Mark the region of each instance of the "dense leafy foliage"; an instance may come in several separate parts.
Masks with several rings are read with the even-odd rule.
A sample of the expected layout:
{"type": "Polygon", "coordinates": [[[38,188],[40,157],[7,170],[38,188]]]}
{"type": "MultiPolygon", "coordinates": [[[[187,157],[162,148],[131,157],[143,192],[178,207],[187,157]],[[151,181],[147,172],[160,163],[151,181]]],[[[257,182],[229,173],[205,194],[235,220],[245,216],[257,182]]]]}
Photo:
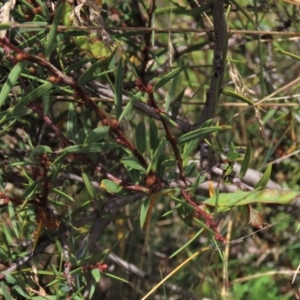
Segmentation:
{"type": "Polygon", "coordinates": [[[300,195],[299,150],[299,7],[278,1],[229,1],[222,5],[222,1],[115,1],[10,1],[1,5],[0,119],[1,137],[0,142],[1,170],[0,176],[1,202],[0,294],[6,299],[143,299],[148,297],[178,299],[293,299],[300,296],[295,281],[299,259],[298,251],[299,204],[295,199],[300,195]]]}

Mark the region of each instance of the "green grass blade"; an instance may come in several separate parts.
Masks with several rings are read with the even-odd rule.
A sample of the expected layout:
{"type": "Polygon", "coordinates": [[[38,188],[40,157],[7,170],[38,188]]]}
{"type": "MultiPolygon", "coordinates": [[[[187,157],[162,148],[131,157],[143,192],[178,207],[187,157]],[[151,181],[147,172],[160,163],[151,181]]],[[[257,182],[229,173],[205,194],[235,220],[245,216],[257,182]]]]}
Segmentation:
{"type": "Polygon", "coordinates": [[[77,121],[75,109],[73,103],[70,103],[69,106],[68,112],[67,129],[67,135],[70,140],[75,141],[76,134],[78,133],[77,125],[77,121]]]}
{"type": "Polygon", "coordinates": [[[144,121],[140,121],[137,125],[135,132],[135,139],[137,148],[142,154],[146,149],[146,132],[145,123],[144,121]]]}
{"type": "Polygon", "coordinates": [[[121,58],[118,63],[118,66],[116,72],[115,92],[115,96],[116,114],[116,118],[119,119],[122,113],[122,101],[123,83],[123,61],[121,58]]]}
{"type": "Polygon", "coordinates": [[[62,16],[63,8],[63,2],[61,2],[55,13],[54,17],[50,31],[48,35],[48,40],[46,46],[45,55],[46,59],[50,59],[50,57],[52,53],[56,46],[56,42],[57,28],[60,22],[62,16]]]}
{"type": "Polygon", "coordinates": [[[9,93],[16,83],[22,71],[24,64],[23,62],[18,62],[11,71],[6,80],[1,90],[0,97],[0,107],[2,106],[7,98],[9,93]]]}
{"type": "Polygon", "coordinates": [[[246,152],[243,160],[239,174],[240,179],[241,178],[244,177],[247,171],[251,161],[252,155],[252,150],[250,142],[249,141],[246,150],[246,152]]]}
{"type": "Polygon", "coordinates": [[[260,179],[255,186],[255,189],[264,189],[266,186],[270,178],[272,169],[272,164],[269,164],[263,175],[260,179]]]}

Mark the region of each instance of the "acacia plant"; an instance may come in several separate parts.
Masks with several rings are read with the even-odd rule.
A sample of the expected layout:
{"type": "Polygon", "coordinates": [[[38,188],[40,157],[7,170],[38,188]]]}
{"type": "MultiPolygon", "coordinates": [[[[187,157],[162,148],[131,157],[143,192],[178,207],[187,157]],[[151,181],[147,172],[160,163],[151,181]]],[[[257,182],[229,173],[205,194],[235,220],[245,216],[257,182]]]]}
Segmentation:
{"type": "Polygon", "coordinates": [[[169,297],[173,299],[287,299],[299,295],[295,283],[299,262],[295,251],[300,245],[297,238],[297,202],[292,203],[299,195],[299,87],[299,42],[297,1],[258,1],[192,0],[182,1],[152,0],[142,1],[46,0],[8,0],[0,7],[1,83],[0,101],[1,151],[0,195],[1,201],[0,295],[7,299],[161,299],[169,297]]]}

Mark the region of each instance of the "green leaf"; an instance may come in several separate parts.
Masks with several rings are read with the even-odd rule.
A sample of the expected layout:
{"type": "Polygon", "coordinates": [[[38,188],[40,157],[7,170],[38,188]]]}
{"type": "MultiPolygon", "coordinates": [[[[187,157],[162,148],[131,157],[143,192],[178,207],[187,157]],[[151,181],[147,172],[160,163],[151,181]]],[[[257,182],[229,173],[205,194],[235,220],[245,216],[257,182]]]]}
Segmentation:
{"type": "Polygon", "coordinates": [[[239,174],[240,179],[241,178],[244,177],[247,171],[251,161],[252,154],[252,150],[251,145],[249,140],[246,151],[241,167],[239,174]]]}
{"type": "Polygon", "coordinates": [[[34,155],[48,153],[52,153],[52,149],[48,146],[43,145],[39,145],[35,147],[34,147],[31,152],[34,155]]]}
{"type": "Polygon", "coordinates": [[[203,14],[203,12],[208,11],[209,11],[210,7],[209,9],[208,5],[206,6],[202,5],[204,6],[194,8],[190,10],[186,10],[186,12],[185,13],[191,16],[194,16],[203,14]]]}
{"type": "Polygon", "coordinates": [[[23,62],[20,62],[16,64],[9,74],[1,90],[0,97],[0,107],[2,106],[7,98],[9,93],[16,83],[22,71],[24,64],[23,62]]]}
{"type": "Polygon", "coordinates": [[[56,42],[57,28],[60,22],[62,16],[63,8],[63,2],[61,2],[57,9],[55,11],[54,17],[52,23],[50,31],[48,35],[47,45],[46,46],[45,55],[46,59],[49,59],[53,50],[54,50],[56,46],[56,42]]]}
{"type": "Polygon", "coordinates": [[[157,160],[156,167],[156,172],[158,177],[161,178],[164,176],[165,172],[165,168],[167,168],[161,163],[164,162],[168,157],[168,155],[167,154],[163,152],[158,158],[157,160]]]}
{"type": "Polygon", "coordinates": [[[131,112],[135,103],[139,100],[140,100],[141,96],[142,96],[142,92],[140,91],[134,95],[130,100],[125,107],[118,120],[120,121],[131,112]]]}
{"type": "Polygon", "coordinates": [[[5,300],[12,300],[11,294],[10,292],[10,288],[2,281],[1,283],[0,281],[1,291],[3,295],[5,300]]]}
{"type": "Polygon", "coordinates": [[[8,24],[0,24],[0,31],[5,30],[7,30],[11,28],[11,24],[7,23],[8,24]]]}
{"type": "Polygon", "coordinates": [[[110,128],[108,127],[110,126],[103,126],[105,127],[100,127],[96,128],[88,134],[84,141],[84,145],[92,144],[93,143],[97,142],[101,140],[104,140],[107,136],[110,128]]]}
{"type": "Polygon", "coordinates": [[[26,200],[31,198],[35,193],[39,187],[41,182],[39,181],[41,180],[38,180],[28,186],[24,193],[22,194],[21,199],[26,200]]]}
{"type": "Polygon", "coordinates": [[[229,90],[223,90],[222,93],[223,94],[225,95],[241,101],[250,105],[254,105],[256,103],[252,100],[251,99],[229,90]]]}
{"type": "Polygon", "coordinates": [[[152,119],[149,126],[149,132],[150,144],[151,154],[153,154],[157,148],[159,144],[158,133],[157,127],[154,121],[152,119]]]}
{"type": "Polygon", "coordinates": [[[167,100],[165,105],[165,109],[167,113],[169,111],[169,107],[172,100],[175,94],[176,88],[178,85],[178,81],[180,73],[177,73],[174,77],[172,81],[171,86],[170,86],[168,95],[167,100]]]}
{"type": "Polygon", "coordinates": [[[1,175],[0,176],[0,191],[3,193],[5,191],[5,187],[3,179],[1,175]]]}
{"type": "Polygon", "coordinates": [[[82,172],[82,178],[85,186],[91,198],[94,198],[95,196],[95,191],[93,185],[91,183],[89,178],[86,173],[82,172]]]}
{"type": "Polygon", "coordinates": [[[257,25],[252,19],[251,17],[247,12],[239,3],[239,1],[234,0],[230,0],[230,2],[231,2],[238,8],[240,12],[242,12],[249,21],[249,22],[253,24],[258,31],[260,30],[257,25]]]}
{"type": "Polygon", "coordinates": [[[236,150],[234,144],[231,142],[229,147],[228,158],[231,162],[233,162],[237,159],[239,155],[236,150]]]}
{"type": "Polygon", "coordinates": [[[51,15],[50,17],[50,12],[44,0],[36,0],[36,2],[42,9],[42,13],[41,13],[45,18],[48,21],[50,21],[51,15]]]}
{"type": "Polygon", "coordinates": [[[186,167],[184,169],[184,176],[189,177],[193,176],[197,166],[196,163],[193,162],[191,163],[186,167]]]}
{"type": "Polygon", "coordinates": [[[50,105],[50,95],[47,93],[43,94],[42,96],[43,110],[46,115],[50,114],[49,113],[50,105]]]}
{"type": "Polygon", "coordinates": [[[226,129],[230,129],[232,127],[228,126],[213,126],[205,128],[200,128],[183,135],[178,139],[178,143],[185,143],[191,141],[195,139],[201,139],[206,135],[213,132],[226,129]]]}
{"type": "Polygon", "coordinates": [[[137,125],[135,132],[135,139],[137,148],[141,154],[142,153],[146,150],[146,134],[145,123],[144,121],[140,121],[137,125]]]}
{"type": "Polygon", "coordinates": [[[224,175],[224,177],[229,176],[233,171],[233,163],[229,163],[226,169],[226,171],[224,175]]]}
{"type": "Polygon", "coordinates": [[[73,103],[70,103],[69,106],[68,112],[67,129],[67,135],[70,140],[75,141],[75,137],[77,133],[77,121],[76,112],[73,103]]]}
{"type": "Polygon", "coordinates": [[[182,66],[178,68],[169,73],[158,81],[155,85],[153,90],[155,91],[157,90],[168,82],[174,77],[184,70],[185,68],[186,67],[182,66]]]}
{"type": "Polygon", "coordinates": [[[77,83],[79,86],[83,86],[90,81],[93,80],[94,76],[94,72],[99,68],[101,68],[101,69],[106,66],[107,66],[108,62],[107,59],[100,59],[102,60],[98,60],[81,75],[78,79],[77,83]]]}
{"type": "Polygon", "coordinates": [[[194,194],[198,188],[200,184],[205,182],[207,179],[207,175],[205,174],[203,175],[199,174],[196,178],[196,179],[192,186],[191,190],[191,194],[194,194]]]}
{"type": "Polygon", "coordinates": [[[137,170],[146,172],[144,171],[146,171],[144,167],[142,166],[140,162],[135,156],[131,155],[131,156],[126,157],[121,160],[122,163],[127,166],[131,168],[137,170]]]}
{"type": "Polygon", "coordinates": [[[254,188],[257,189],[264,189],[266,186],[270,178],[272,169],[272,164],[269,164],[266,169],[263,175],[260,179],[256,184],[254,188]]]}
{"type": "MultiPolygon", "coordinates": [[[[200,228],[200,230],[190,238],[189,238],[187,242],[178,249],[175,252],[170,255],[168,259],[170,259],[174,257],[179,254],[179,253],[185,249],[191,244],[192,244],[194,240],[198,240],[197,239],[202,232],[203,232],[203,228],[200,228]]],[[[192,225],[187,224],[188,226],[193,227],[192,225]]]]}
{"type": "MultiPolygon", "coordinates": [[[[80,70],[82,66],[87,65],[85,64],[91,63],[96,59],[89,57],[87,58],[82,58],[78,61],[74,62],[74,63],[69,65],[65,67],[65,73],[67,74],[74,70],[80,70]]],[[[92,68],[93,68],[93,64],[91,67],[86,70],[85,71],[83,74],[88,71],[92,68]]],[[[102,61],[100,60],[99,62],[97,59],[97,62],[95,64],[99,63],[101,67],[100,61],[101,63],[102,61]]],[[[98,65],[97,67],[94,69],[97,69],[98,65]]],[[[82,35],[81,33],[80,35],[82,35]]]]}
{"type": "Polygon", "coordinates": [[[158,160],[161,155],[165,149],[166,144],[166,140],[162,140],[154,153],[154,154],[148,167],[147,172],[148,173],[150,171],[152,167],[154,167],[158,160]]]}
{"type": "Polygon", "coordinates": [[[14,276],[10,274],[7,274],[5,278],[5,281],[9,283],[10,284],[16,284],[18,282],[14,276]]]}
{"type": "Polygon", "coordinates": [[[147,197],[145,201],[142,202],[141,210],[140,215],[140,225],[142,229],[144,225],[146,220],[148,210],[150,202],[150,197],[147,197]]]}
{"type": "Polygon", "coordinates": [[[58,196],[63,198],[67,200],[68,201],[74,202],[74,199],[66,193],[65,193],[58,189],[54,188],[51,190],[58,195],[58,196]]]}
{"type": "Polygon", "coordinates": [[[110,142],[99,142],[101,143],[96,143],[87,145],[83,144],[71,146],[61,150],[60,152],[63,153],[88,153],[99,152],[104,151],[113,150],[119,147],[120,146],[116,143],[110,142]]]}
{"type": "MultiPolygon", "coordinates": [[[[283,205],[291,203],[294,199],[300,196],[300,191],[284,190],[277,190],[267,189],[260,191],[254,191],[246,192],[240,191],[233,193],[220,193],[218,196],[218,212],[228,210],[236,206],[238,206],[256,203],[269,204],[283,204],[283,205]]],[[[211,206],[216,206],[216,195],[206,200],[201,203],[211,206]]]]}
{"type": "Polygon", "coordinates": [[[8,120],[15,119],[29,114],[33,112],[29,109],[25,107],[23,107],[16,111],[13,111],[13,108],[11,108],[7,110],[0,112],[0,116],[1,120],[5,115],[5,119],[6,121],[8,120]]]}
{"type": "Polygon", "coordinates": [[[32,101],[40,97],[44,94],[49,92],[53,85],[49,82],[44,84],[39,86],[39,87],[32,91],[21,99],[21,101],[16,104],[8,113],[6,116],[4,116],[0,122],[1,123],[7,119],[10,118],[12,114],[17,114],[21,109],[22,111],[24,106],[25,106],[32,101]]]}
{"type": "Polygon", "coordinates": [[[300,60],[300,56],[295,54],[295,53],[288,52],[281,49],[276,48],[272,49],[274,50],[290,57],[299,61],[300,60]]]}
{"type": "Polygon", "coordinates": [[[107,192],[111,193],[115,194],[113,193],[118,193],[124,188],[118,184],[110,180],[106,179],[105,179],[101,181],[100,187],[106,190],[107,192]]]}
{"type": "Polygon", "coordinates": [[[101,278],[101,274],[98,268],[94,268],[96,269],[93,269],[91,273],[92,273],[93,278],[94,278],[96,283],[97,283],[99,282],[101,278]]]}
{"type": "Polygon", "coordinates": [[[19,232],[16,220],[17,219],[16,217],[14,208],[12,202],[9,202],[8,206],[8,210],[11,223],[15,234],[18,239],[20,238],[19,236],[19,232]]]}
{"type": "Polygon", "coordinates": [[[182,155],[182,159],[185,160],[196,148],[199,145],[201,138],[196,138],[198,139],[195,139],[189,142],[185,143],[184,150],[182,155]]]}
{"type": "Polygon", "coordinates": [[[123,61],[121,58],[118,63],[118,67],[117,68],[115,78],[116,76],[115,85],[115,97],[116,113],[116,117],[118,120],[122,113],[122,101],[123,83],[123,61]]]}
{"type": "Polygon", "coordinates": [[[162,164],[163,166],[168,167],[173,167],[177,165],[177,161],[174,159],[169,159],[162,162],[162,164]]]}
{"type": "Polygon", "coordinates": [[[186,88],[185,86],[182,90],[177,96],[174,101],[172,105],[172,112],[171,117],[172,115],[172,120],[176,120],[179,110],[181,106],[181,104],[186,88]]]}

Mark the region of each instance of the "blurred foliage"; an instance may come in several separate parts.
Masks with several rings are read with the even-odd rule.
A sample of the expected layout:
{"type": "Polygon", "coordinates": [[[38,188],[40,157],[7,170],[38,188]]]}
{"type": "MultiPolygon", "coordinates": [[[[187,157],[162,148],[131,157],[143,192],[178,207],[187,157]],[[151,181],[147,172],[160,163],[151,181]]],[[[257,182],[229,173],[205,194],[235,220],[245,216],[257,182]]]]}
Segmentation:
{"type": "MultiPolygon", "coordinates": [[[[299,152],[300,126],[299,7],[280,1],[226,1],[225,11],[229,30],[226,68],[216,119],[191,132],[187,128],[199,120],[212,74],[213,49],[212,16],[208,5],[199,7],[195,0],[162,0],[86,1],[82,7],[75,1],[79,15],[72,15],[73,1],[22,0],[15,3],[11,12],[14,21],[6,34],[8,44],[1,40],[0,82],[1,170],[0,176],[1,202],[0,294],[5,299],[142,299],[151,288],[188,258],[197,254],[193,260],[177,270],[171,278],[151,294],[148,299],[291,299],[299,297],[299,276],[294,275],[299,263],[299,203],[284,205],[269,205],[270,201],[258,198],[256,207],[264,219],[265,229],[255,230],[236,206],[237,193],[231,197],[213,189],[200,190],[197,186],[205,180],[198,168],[199,154],[196,148],[200,140],[209,134],[213,135],[212,146],[218,150],[230,146],[226,168],[232,168],[235,161],[244,162],[244,172],[248,167],[262,172],[273,162],[272,173],[269,167],[257,187],[265,187],[269,177],[286,189],[300,191],[299,152]],[[201,219],[193,219],[193,211],[180,192],[179,188],[165,190],[161,187],[179,178],[180,168],[174,148],[178,149],[182,161],[184,176],[195,178],[188,190],[198,204],[213,194],[216,201],[225,199],[234,209],[214,215],[219,231],[231,244],[228,248],[215,239],[215,232],[201,219]],[[38,250],[40,244],[50,239],[48,247],[28,263],[10,274],[5,273],[13,264],[38,250]],[[159,108],[150,116],[147,107],[151,106],[150,95],[154,97],[159,108]],[[130,199],[118,209],[108,205],[119,199],[130,199]],[[89,249],[90,233],[100,232],[93,247],[89,249]],[[244,156],[237,153],[234,147],[248,147],[244,156]],[[105,220],[103,227],[95,230],[99,217],[105,220]],[[173,138],[168,137],[165,124],[173,138]],[[261,100],[255,108],[252,104],[261,100]],[[157,30],[142,30],[151,27],[157,30]]],[[[7,30],[7,24],[0,27],[7,30]]]]}

